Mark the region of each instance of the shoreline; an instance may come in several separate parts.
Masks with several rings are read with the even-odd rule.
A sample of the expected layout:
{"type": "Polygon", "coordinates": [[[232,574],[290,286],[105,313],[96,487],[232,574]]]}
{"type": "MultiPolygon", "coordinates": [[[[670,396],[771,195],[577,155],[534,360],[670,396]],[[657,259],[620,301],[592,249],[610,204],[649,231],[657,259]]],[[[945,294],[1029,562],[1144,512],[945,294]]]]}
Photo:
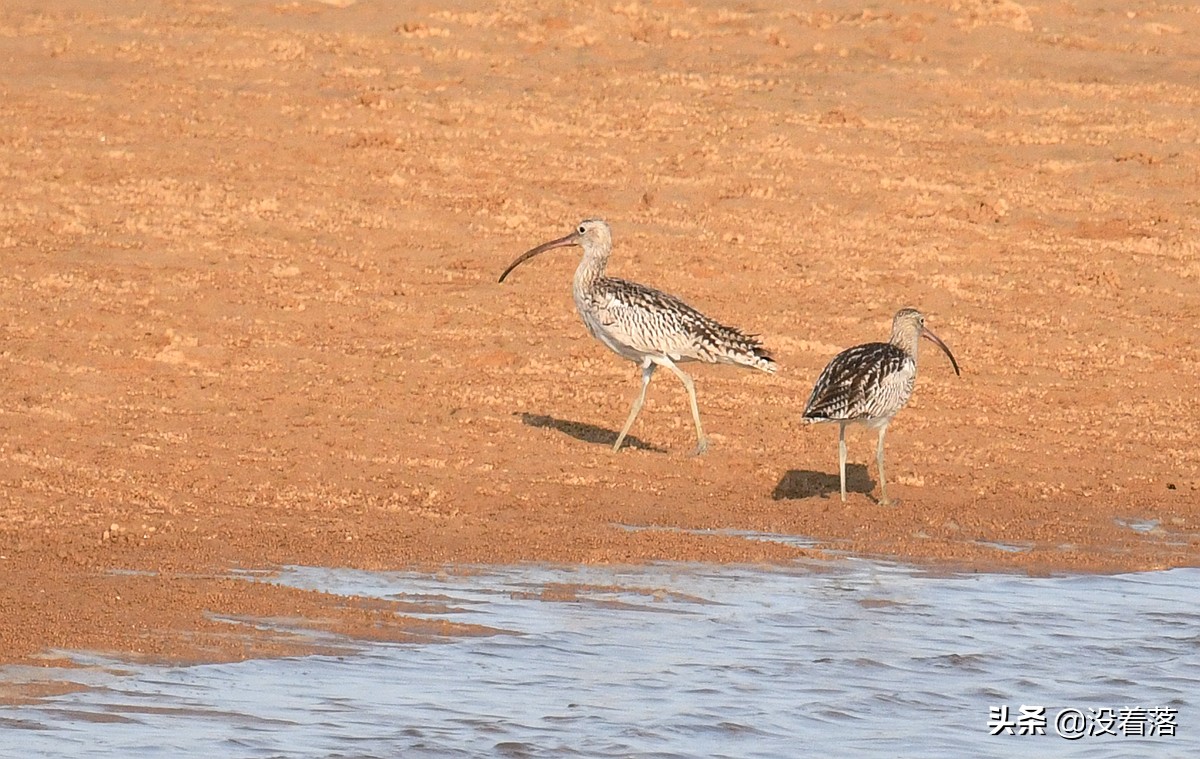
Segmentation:
{"type": "Polygon", "coordinates": [[[827,0],[808,13],[776,0],[732,8],[717,0],[578,7],[568,15],[536,3],[405,6],[382,2],[175,5],[55,0],[0,12],[6,117],[0,125],[0,548],[0,661],[32,661],[40,650],[112,648],[131,655],[240,657],[287,650],[289,641],[234,641],[214,615],[330,617],[348,629],[370,629],[385,614],[317,595],[254,588],[224,572],[295,564],[385,568],[535,561],[595,564],[674,560],[722,563],[783,561],[804,551],[697,530],[800,535],[854,554],[1017,571],[1128,571],[1200,565],[1200,404],[1200,242],[1196,189],[1200,15],[1171,3],[1143,2],[1132,12],[1092,0],[1061,4],[894,2],[866,12],[851,0],[827,0]],[[710,449],[697,459],[686,391],[671,378],[654,383],[623,451],[608,451],[638,389],[638,369],[589,337],[572,304],[573,252],[542,255],[501,286],[495,280],[513,257],[595,215],[613,227],[611,274],[670,292],[711,317],[759,336],[780,367],[773,376],[714,365],[691,370],[710,449]],[[799,417],[821,368],[843,348],[883,338],[900,306],[918,306],[961,363],[961,379],[945,361],[924,361],[912,401],[887,429],[889,509],[874,503],[874,437],[849,430],[849,503],[837,500],[837,430],[806,426],[799,417]]]}

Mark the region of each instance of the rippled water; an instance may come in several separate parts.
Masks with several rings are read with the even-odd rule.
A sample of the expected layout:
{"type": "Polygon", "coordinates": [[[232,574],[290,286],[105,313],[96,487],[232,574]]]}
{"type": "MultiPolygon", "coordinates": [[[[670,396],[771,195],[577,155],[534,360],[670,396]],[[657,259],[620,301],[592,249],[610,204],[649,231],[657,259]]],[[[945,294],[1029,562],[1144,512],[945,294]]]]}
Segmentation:
{"type": "MultiPolygon", "coordinates": [[[[1034,578],[1006,575],[936,575],[909,567],[852,560],[779,569],[667,565],[630,569],[519,567],[438,576],[301,569],[288,570],[282,580],[293,585],[379,597],[436,597],[449,606],[440,616],[510,631],[434,644],[365,644],[350,654],[171,668],[87,660],[120,667],[65,672],[98,687],[23,706],[0,708],[0,753],[6,756],[435,757],[457,756],[746,757],[863,756],[1200,757],[1200,570],[1188,569],[1129,575],[1034,578]],[[1072,742],[1055,734],[1054,717],[1064,708],[1174,708],[1175,737],[1086,736],[1072,742]],[[1021,705],[1046,706],[1046,735],[989,735],[989,708],[1006,704],[1015,718],[1021,705]]],[[[23,671],[9,669],[0,678],[21,678],[23,671]]]]}

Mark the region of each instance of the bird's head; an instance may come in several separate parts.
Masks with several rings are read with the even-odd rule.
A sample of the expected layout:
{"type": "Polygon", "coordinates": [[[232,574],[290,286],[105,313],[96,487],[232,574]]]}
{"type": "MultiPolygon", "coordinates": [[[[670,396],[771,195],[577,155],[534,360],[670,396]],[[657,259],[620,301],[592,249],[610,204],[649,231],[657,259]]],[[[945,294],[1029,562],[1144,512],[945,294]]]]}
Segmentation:
{"type": "Polygon", "coordinates": [[[947,356],[951,362],[956,374],[962,376],[955,358],[948,347],[939,337],[926,327],[926,317],[918,310],[914,308],[902,308],[894,315],[892,331],[892,342],[897,344],[910,346],[915,351],[917,340],[921,337],[928,339],[940,348],[947,356]]]}
{"type": "Polygon", "coordinates": [[[606,256],[611,250],[612,244],[611,229],[603,219],[588,219],[580,222],[572,232],[565,236],[542,244],[526,252],[513,261],[499,277],[499,282],[503,282],[510,272],[521,264],[539,254],[552,249],[577,245],[583,247],[585,256],[606,256]]]}

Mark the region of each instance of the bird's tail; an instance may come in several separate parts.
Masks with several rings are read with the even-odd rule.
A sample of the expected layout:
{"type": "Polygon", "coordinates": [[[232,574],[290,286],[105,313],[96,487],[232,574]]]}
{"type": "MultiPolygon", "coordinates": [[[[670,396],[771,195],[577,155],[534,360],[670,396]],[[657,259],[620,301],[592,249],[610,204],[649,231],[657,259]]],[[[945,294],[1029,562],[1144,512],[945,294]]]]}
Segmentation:
{"type": "Polygon", "coordinates": [[[752,358],[745,363],[747,365],[773,375],[777,369],[777,364],[772,356],[767,349],[760,345],[752,349],[751,354],[752,358]]]}
{"type": "Polygon", "coordinates": [[[726,342],[725,350],[720,355],[717,360],[726,363],[731,363],[761,370],[773,375],[777,369],[777,365],[769,350],[763,346],[757,335],[748,335],[735,331],[735,336],[726,342]]]}

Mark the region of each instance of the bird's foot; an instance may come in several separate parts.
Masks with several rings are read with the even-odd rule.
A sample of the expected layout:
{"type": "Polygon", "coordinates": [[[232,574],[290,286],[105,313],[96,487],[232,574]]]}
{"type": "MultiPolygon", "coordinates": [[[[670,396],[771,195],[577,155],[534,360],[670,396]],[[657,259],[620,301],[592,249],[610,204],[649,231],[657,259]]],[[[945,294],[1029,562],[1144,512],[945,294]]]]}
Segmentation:
{"type": "Polygon", "coordinates": [[[703,454],[707,451],[708,447],[708,442],[706,438],[701,438],[697,446],[692,455],[695,456],[699,456],[703,454]]]}
{"type": "Polygon", "coordinates": [[[898,500],[893,498],[880,497],[877,500],[878,505],[888,507],[893,507],[898,505],[898,500]]]}

